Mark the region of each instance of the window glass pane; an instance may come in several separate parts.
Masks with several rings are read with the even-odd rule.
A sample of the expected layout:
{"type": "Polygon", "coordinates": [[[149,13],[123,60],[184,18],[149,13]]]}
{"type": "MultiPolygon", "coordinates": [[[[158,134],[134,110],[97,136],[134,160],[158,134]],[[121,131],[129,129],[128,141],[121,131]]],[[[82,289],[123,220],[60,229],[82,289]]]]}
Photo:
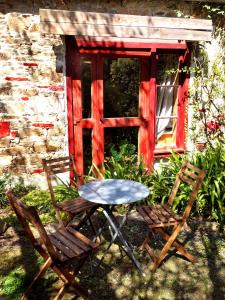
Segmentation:
{"type": "Polygon", "coordinates": [[[82,95],[82,112],[83,118],[90,118],[91,116],[91,62],[90,58],[84,57],[82,57],[81,60],[81,75],[82,95]]]}
{"type": "Polygon", "coordinates": [[[175,146],[177,116],[178,94],[179,74],[178,70],[179,58],[179,54],[166,53],[158,54],[157,65],[157,105],[156,116],[157,114],[156,123],[156,148],[170,148],[175,146]]]}
{"type": "Polygon", "coordinates": [[[158,57],[157,62],[157,84],[161,85],[176,84],[178,83],[178,70],[179,58],[179,54],[169,53],[160,53],[156,56],[158,57]]]}
{"type": "Polygon", "coordinates": [[[167,118],[170,117],[177,117],[177,113],[178,93],[178,87],[174,87],[170,86],[166,87],[162,87],[158,87],[157,90],[157,111],[156,116],[157,114],[156,126],[156,130],[157,136],[158,136],[162,135],[164,131],[168,131],[171,127],[172,119],[167,118]]]}
{"type": "MultiPolygon", "coordinates": [[[[105,128],[104,132],[105,136],[105,150],[104,148],[105,156],[106,158],[111,156],[111,151],[112,147],[117,151],[119,151],[121,147],[126,144],[127,145],[134,145],[134,148],[133,146],[129,146],[126,148],[133,150],[131,149],[135,149],[134,153],[137,154],[138,136],[138,128],[136,127],[117,127],[115,128],[105,128]]],[[[129,154],[134,154],[132,153],[131,153],[129,154]]]]}
{"type": "Polygon", "coordinates": [[[84,167],[84,174],[88,175],[91,166],[92,164],[92,150],[91,137],[92,129],[86,128],[84,128],[83,131],[83,149],[84,167]]]}
{"type": "Polygon", "coordinates": [[[163,123],[161,124],[165,123],[166,125],[163,131],[159,134],[156,133],[155,148],[159,149],[160,148],[170,149],[171,148],[176,146],[176,132],[177,122],[177,118],[164,118],[158,119],[157,117],[157,122],[158,124],[163,123]]]}
{"type": "Polygon", "coordinates": [[[104,61],[104,117],[129,117],[138,116],[139,80],[139,59],[135,58],[106,58],[104,61]]]}

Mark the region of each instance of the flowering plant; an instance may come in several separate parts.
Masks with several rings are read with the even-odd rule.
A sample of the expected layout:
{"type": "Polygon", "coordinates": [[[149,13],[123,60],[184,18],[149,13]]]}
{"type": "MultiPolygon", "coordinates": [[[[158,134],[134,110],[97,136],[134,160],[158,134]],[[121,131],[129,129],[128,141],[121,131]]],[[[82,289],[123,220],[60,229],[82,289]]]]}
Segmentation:
{"type": "Polygon", "coordinates": [[[191,102],[194,111],[193,116],[193,120],[191,128],[192,130],[192,139],[194,143],[203,142],[214,148],[217,143],[225,145],[225,72],[225,68],[222,56],[218,55],[216,59],[213,62],[209,63],[207,54],[205,53],[204,49],[201,49],[199,55],[194,58],[195,62],[195,69],[194,67],[195,77],[193,87],[190,94],[191,102]]]}

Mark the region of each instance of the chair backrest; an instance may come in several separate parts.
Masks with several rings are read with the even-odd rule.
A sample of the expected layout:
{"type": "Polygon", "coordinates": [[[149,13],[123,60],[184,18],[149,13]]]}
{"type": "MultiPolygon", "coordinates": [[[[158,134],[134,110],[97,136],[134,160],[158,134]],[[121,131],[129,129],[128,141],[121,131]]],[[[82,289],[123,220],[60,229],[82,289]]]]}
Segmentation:
{"type": "Polygon", "coordinates": [[[27,237],[28,237],[35,249],[40,252],[41,250],[43,253],[43,249],[38,242],[38,240],[34,235],[31,229],[31,225],[33,225],[36,229],[39,235],[40,240],[41,240],[52,259],[58,259],[58,256],[54,249],[54,248],[47,234],[43,225],[35,208],[31,206],[28,206],[23,202],[15,197],[15,195],[10,191],[7,192],[7,197],[11,206],[15,212],[21,225],[22,225],[27,237]]]}
{"type": "Polygon", "coordinates": [[[53,185],[52,181],[55,174],[56,175],[62,173],[69,172],[70,174],[70,182],[73,186],[77,187],[77,181],[75,169],[74,162],[72,155],[69,155],[71,156],[67,156],[53,159],[43,159],[42,162],[43,168],[45,172],[48,185],[51,196],[51,200],[52,200],[54,206],[56,205],[56,201],[53,189],[53,185]]]}
{"type": "Polygon", "coordinates": [[[189,215],[194,202],[197,196],[198,191],[202,184],[204,178],[206,174],[206,171],[202,170],[186,161],[185,161],[181,167],[181,168],[176,177],[176,179],[170,195],[168,200],[168,204],[171,206],[177,193],[179,187],[181,182],[184,182],[190,186],[191,186],[191,191],[189,197],[187,206],[184,211],[183,216],[183,220],[185,221],[188,217],[189,215]]]}

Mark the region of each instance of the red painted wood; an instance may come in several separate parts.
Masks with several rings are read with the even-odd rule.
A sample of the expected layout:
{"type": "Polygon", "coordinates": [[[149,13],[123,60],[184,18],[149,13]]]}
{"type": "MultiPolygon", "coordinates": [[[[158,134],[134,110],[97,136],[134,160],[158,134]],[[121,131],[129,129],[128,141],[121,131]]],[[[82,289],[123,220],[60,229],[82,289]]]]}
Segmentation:
{"type": "Polygon", "coordinates": [[[148,125],[149,139],[149,146],[148,167],[150,169],[152,169],[153,165],[154,157],[155,141],[156,129],[156,107],[157,103],[156,101],[157,97],[156,76],[157,65],[156,62],[156,53],[152,51],[151,60],[150,62],[151,66],[150,77],[150,81],[149,110],[149,121],[148,125]]]}
{"type": "Polygon", "coordinates": [[[125,118],[119,117],[121,118],[104,118],[103,121],[104,127],[125,127],[136,126],[140,126],[142,124],[142,120],[138,117],[123,117],[125,118]]]}
{"type": "Polygon", "coordinates": [[[10,135],[10,122],[6,121],[1,121],[0,124],[0,138],[6,137],[10,135]]]}
{"type": "Polygon", "coordinates": [[[18,135],[18,131],[16,130],[12,130],[11,129],[10,134],[12,138],[16,138],[18,135]]]}
{"type": "MultiPolygon", "coordinates": [[[[185,128],[185,124],[187,121],[187,115],[186,111],[188,99],[188,92],[189,86],[190,74],[181,72],[180,75],[179,79],[178,98],[178,111],[177,116],[178,114],[177,122],[176,143],[177,148],[180,148],[185,149],[185,141],[186,135],[185,128]]],[[[180,61],[179,66],[181,68],[185,66],[189,67],[190,65],[190,53],[187,49],[187,51],[185,54],[185,62],[184,60],[184,56],[180,56],[179,61],[180,61]]]]}
{"type": "Polygon", "coordinates": [[[31,174],[39,174],[43,172],[44,172],[43,168],[38,168],[40,169],[36,169],[31,172],[31,174]]]}
{"type": "Polygon", "coordinates": [[[164,49],[186,49],[187,47],[186,43],[183,42],[179,43],[156,43],[146,42],[142,40],[141,39],[139,44],[139,42],[132,42],[116,41],[98,40],[94,37],[88,37],[88,39],[85,37],[76,37],[76,42],[78,47],[82,47],[93,48],[97,47],[108,48],[125,49],[123,48],[132,49],[149,49],[153,48],[164,49]]]}
{"type": "Polygon", "coordinates": [[[39,65],[36,63],[23,63],[24,66],[31,67],[35,67],[39,65]]]}
{"type": "MultiPolygon", "coordinates": [[[[92,132],[92,159],[93,163],[101,172],[103,171],[104,153],[104,126],[101,120],[103,119],[103,59],[97,56],[92,61],[92,81],[91,90],[92,112],[92,117],[94,120],[92,132]]],[[[99,175],[97,171],[95,175],[99,175]]]]}
{"type": "Polygon", "coordinates": [[[69,153],[73,155],[74,157],[74,137],[73,118],[73,96],[72,83],[72,79],[73,67],[72,69],[73,64],[71,64],[71,59],[73,54],[72,49],[74,49],[75,48],[73,43],[67,36],[65,40],[66,44],[66,80],[67,100],[67,107],[68,127],[68,137],[69,153]]]}
{"type": "Polygon", "coordinates": [[[154,156],[162,155],[166,155],[167,154],[171,155],[171,150],[173,150],[175,152],[181,153],[185,151],[183,148],[172,147],[169,149],[163,148],[159,149],[155,149],[154,152],[154,156]]]}
{"type": "MultiPolygon", "coordinates": [[[[90,40],[86,41],[77,39],[75,44],[74,38],[67,37],[71,42],[67,63],[68,70],[72,70],[70,75],[67,78],[68,112],[69,134],[69,143],[70,153],[74,153],[76,168],[81,178],[83,174],[83,153],[82,128],[92,128],[92,158],[93,164],[101,170],[104,159],[104,127],[116,127],[139,126],[139,155],[143,157],[146,168],[150,169],[152,168],[154,156],[162,156],[169,155],[168,149],[155,149],[156,102],[157,96],[156,73],[156,49],[162,47],[161,52],[169,52],[180,51],[180,49],[186,49],[186,44],[169,44],[161,45],[157,43],[147,45],[141,44],[128,44],[121,46],[121,42],[106,42],[90,40]],[[139,117],[125,118],[104,118],[103,111],[103,56],[116,57],[122,57],[137,56],[141,57],[140,91],[139,98],[139,117]],[[92,82],[91,86],[92,118],[82,119],[81,71],[80,68],[80,55],[92,56],[92,82]],[[75,53],[76,43],[78,47],[92,47],[92,49],[79,49],[80,53],[75,53]],[[104,49],[93,49],[93,47],[101,47],[104,49]],[[112,47],[115,49],[105,49],[108,48],[112,47]]],[[[175,150],[182,152],[184,148],[184,130],[185,108],[187,98],[188,76],[179,81],[179,97],[177,139],[177,146],[175,150]]]]}
{"type": "Polygon", "coordinates": [[[34,123],[31,125],[35,127],[46,128],[50,128],[54,127],[54,124],[50,123],[34,123]]]}
{"type": "MultiPolygon", "coordinates": [[[[81,76],[80,57],[75,48],[72,37],[66,37],[66,59],[67,69],[66,73],[67,79],[67,94],[68,116],[68,125],[69,147],[69,152],[74,155],[75,168],[77,173],[79,184],[83,184],[83,176],[84,172],[83,161],[83,145],[82,126],[80,121],[78,121],[82,119],[82,104],[81,81],[81,76]],[[75,119],[78,122],[74,122],[75,119]]],[[[69,176],[73,176],[72,172],[69,176]]]]}
{"type": "Polygon", "coordinates": [[[46,88],[52,91],[64,91],[64,86],[37,86],[40,88],[46,88]]]}
{"type": "Polygon", "coordinates": [[[148,124],[149,122],[149,109],[150,81],[150,63],[149,59],[145,58],[142,58],[140,62],[141,63],[140,68],[141,71],[140,76],[140,80],[139,101],[139,112],[140,120],[142,120],[142,122],[139,129],[138,136],[138,156],[142,158],[145,166],[147,169],[150,163],[149,158],[150,145],[149,142],[148,124]]]}
{"type": "Polygon", "coordinates": [[[74,124],[74,146],[75,168],[79,179],[79,183],[82,184],[83,182],[84,167],[83,158],[83,132],[81,122],[80,122],[82,118],[82,98],[81,77],[81,72],[80,57],[76,52],[73,56],[73,65],[75,66],[72,80],[73,100],[73,116],[75,120],[77,120],[74,124]]]}
{"type": "Polygon", "coordinates": [[[10,81],[28,81],[29,79],[28,78],[20,77],[11,77],[7,76],[6,78],[5,76],[5,80],[10,81]]]}
{"type": "Polygon", "coordinates": [[[129,57],[142,57],[147,56],[149,57],[151,53],[149,49],[149,51],[139,51],[135,50],[133,51],[119,50],[101,49],[85,49],[81,48],[80,50],[79,48],[79,53],[83,55],[99,55],[99,54],[103,56],[111,56],[124,57],[124,56],[129,57]]]}
{"type": "Polygon", "coordinates": [[[93,128],[94,120],[95,119],[88,118],[86,119],[82,119],[81,122],[82,128],[93,128]]]}
{"type": "MultiPolygon", "coordinates": [[[[103,118],[100,120],[102,124],[105,128],[108,127],[123,127],[136,126],[140,126],[143,122],[143,120],[138,117],[126,117],[124,118],[121,117],[117,118],[103,118]]],[[[82,119],[81,122],[83,128],[93,128],[95,121],[94,119],[88,118],[86,119],[82,119]]]]}

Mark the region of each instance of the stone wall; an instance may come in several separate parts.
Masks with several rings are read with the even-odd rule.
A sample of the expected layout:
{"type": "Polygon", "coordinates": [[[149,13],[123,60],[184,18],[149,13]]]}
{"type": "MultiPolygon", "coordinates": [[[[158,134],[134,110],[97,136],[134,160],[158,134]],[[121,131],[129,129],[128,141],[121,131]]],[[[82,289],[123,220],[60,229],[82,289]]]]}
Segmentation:
{"type": "Polygon", "coordinates": [[[198,9],[193,3],[182,1],[72,1],[18,1],[8,0],[7,3],[0,1],[0,66],[1,70],[0,77],[0,172],[10,172],[16,175],[22,175],[29,181],[39,183],[42,177],[41,158],[46,157],[55,157],[68,154],[67,129],[67,116],[66,97],[64,80],[65,68],[64,58],[65,50],[63,37],[51,35],[44,35],[39,32],[39,8],[64,9],[118,13],[169,16],[173,16],[190,14],[194,15],[198,9]]]}

